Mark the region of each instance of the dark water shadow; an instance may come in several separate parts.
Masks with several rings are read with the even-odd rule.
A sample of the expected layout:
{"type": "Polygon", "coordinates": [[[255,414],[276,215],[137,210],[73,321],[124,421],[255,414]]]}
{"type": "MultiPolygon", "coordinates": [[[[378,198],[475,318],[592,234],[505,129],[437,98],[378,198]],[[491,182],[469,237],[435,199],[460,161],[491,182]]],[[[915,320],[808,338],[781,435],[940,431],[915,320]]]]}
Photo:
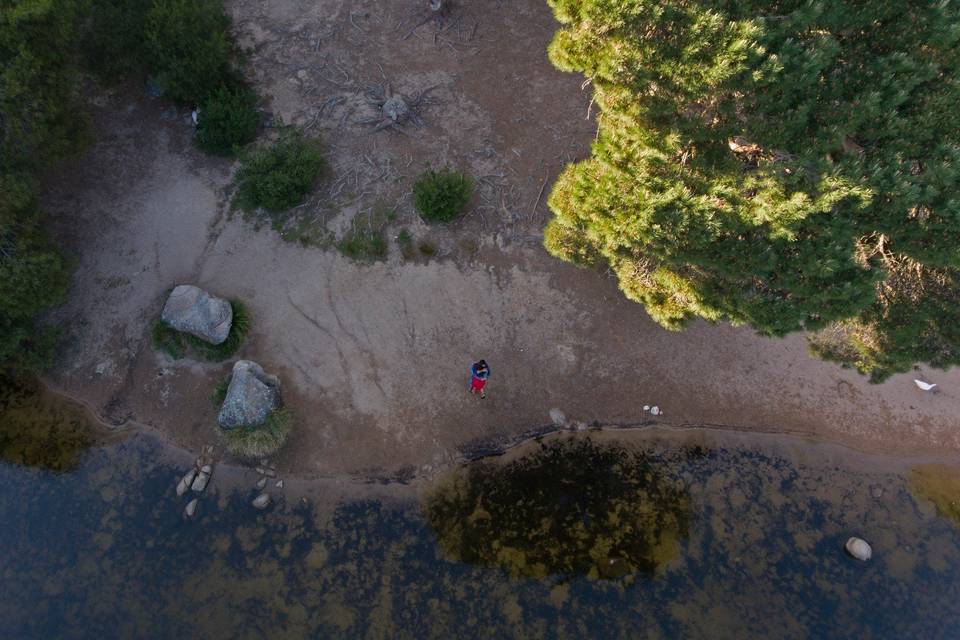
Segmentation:
{"type": "Polygon", "coordinates": [[[57,472],[66,472],[76,469],[83,453],[103,438],[83,407],[47,390],[35,380],[25,379],[16,380],[0,377],[0,459],[18,465],[39,468],[57,472]]]}
{"type": "Polygon", "coordinates": [[[652,574],[679,554],[679,541],[688,535],[691,517],[689,496],[681,483],[671,476],[665,461],[650,452],[586,439],[555,439],[527,455],[507,463],[483,462],[470,465],[439,486],[426,500],[425,512],[443,550],[456,561],[504,569],[510,576],[542,578],[552,575],[582,575],[592,578],[615,578],[636,573],[652,574]]]}

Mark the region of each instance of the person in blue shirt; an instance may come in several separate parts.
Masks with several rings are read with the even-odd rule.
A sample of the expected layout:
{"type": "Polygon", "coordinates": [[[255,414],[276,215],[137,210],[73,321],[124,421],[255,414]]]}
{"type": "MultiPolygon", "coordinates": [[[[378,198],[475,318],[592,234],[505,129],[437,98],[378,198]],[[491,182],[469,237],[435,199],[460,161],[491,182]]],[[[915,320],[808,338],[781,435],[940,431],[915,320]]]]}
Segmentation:
{"type": "Polygon", "coordinates": [[[490,374],[490,369],[485,360],[481,360],[471,365],[471,383],[470,390],[471,394],[475,394],[479,392],[481,400],[485,398],[485,386],[490,374]]]}

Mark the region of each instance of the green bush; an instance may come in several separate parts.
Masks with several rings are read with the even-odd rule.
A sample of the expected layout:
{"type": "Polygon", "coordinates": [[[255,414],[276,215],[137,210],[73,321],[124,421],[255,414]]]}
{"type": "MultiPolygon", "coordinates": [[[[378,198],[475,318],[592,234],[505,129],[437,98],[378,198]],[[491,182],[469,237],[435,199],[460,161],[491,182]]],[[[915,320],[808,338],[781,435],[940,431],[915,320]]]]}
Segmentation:
{"type": "Polygon", "coordinates": [[[387,245],[382,229],[364,228],[353,228],[338,244],[339,251],[346,256],[358,260],[369,259],[373,260],[385,258],[387,254],[387,245]]]}
{"type": "Polygon", "coordinates": [[[167,325],[161,320],[156,320],[151,331],[152,342],[155,350],[165,353],[174,359],[179,359],[189,355],[200,359],[214,362],[226,360],[234,355],[241,345],[250,327],[250,319],[248,311],[243,303],[237,300],[230,300],[233,316],[230,331],[225,341],[217,345],[211,344],[192,335],[177,331],[167,325]]]}
{"type": "Polygon", "coordinates": [[[260,207],[270,211],[283,211],[301,203],[304,197],[311,192],[325,164],[319,145],[316,141],[304,138],[299,132],[288,132],[269,148],[259,148],[243,156],[236,178],[237,191],[234,204],[247,211],[260,207]]]}
{"type": "Polygon", "coordinates": [[[401,230],[396,239],[402,255],[407,260],[413,259],[416,255],[413,243],[413,237],[407,229],[401,230]]]}
{"type": "Polygon", "coordinates": [[[292,428],[293,419],[289,411],[285,408],[279,408],[271,413],[265,422],[261,425],[220,430],[224,440],[227,450],[234,455],[246,458],[261,458],[275,454],[284,444],[292,428]]]}
{"type": "Polygon", "coordinates": [[[460,214],[472,195],[473,185],[472,180],[458,171],[448,168],[438,170],[427,170],[418,177],[413,189],[414,205],[424,219],[434,221],[446,222],[453,220],[460,214]]]}
{"type": "Polygon", "coordinates": [[[158,82],[169,98],[184,103],[199,103],[216,87],[232,80],[230,66],[234,45],[229,31],[230,23],[220,0],[156,0],[147,15],[144,30],[144,53],[149,70],[156,75],[158,82]]]}
{"type": "Polygon", "coordinates": [[[202,102],[197,125],[197,141],[201,149],[209,153],[225,155],[235,153],[243,146],[253,141],[256,135],[259,122],[259,115],[256,108],[257,97],[255,92],[247,86],[242,85],[234,88],[222,86],[202,102]]]}
{"type": "Polygon", "coordinates": [[[113,82],[120,80],[123,76],[137,71],[145,64],[144,35],[147,16],[155,0],[90,0],[86,32],[83,37],[82,50],[86,63],[100,79],[113,82]]]}

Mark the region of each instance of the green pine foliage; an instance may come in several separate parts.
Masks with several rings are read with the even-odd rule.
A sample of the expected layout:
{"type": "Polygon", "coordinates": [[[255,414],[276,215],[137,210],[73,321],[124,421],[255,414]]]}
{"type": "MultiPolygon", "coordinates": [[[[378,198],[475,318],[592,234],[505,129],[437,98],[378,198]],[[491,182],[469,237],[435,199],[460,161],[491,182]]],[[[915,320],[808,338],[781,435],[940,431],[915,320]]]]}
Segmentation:
{"type": "Polygon", "coordinates": [[[202,102],[213,89],[233,80],[231,66],[234,44],[229,31],[230,21],[224,10],[221,0],[155,0],[145,18],[144,35],[144,52],[148,67],[155,74],[166,95],[176,101],[187,104],[202,102]]]}
{"type": "Polygon", "coordinates": [[[473,185],[472,180],[463,174],[451,168],[445,168],[440,170],[429,169],[418,176],[413,188],[413,199],[414,205],[423,218],[430,221],[448,222],[459,216],[472,195],[473,185]]]}
{"type": "Polygon", "coordinates": [[[257,97],[255,92],[247,86],[241,85],[233,88],[222,86],[207,98],[201,105],[196,134],[199,146],[208,153],[225,155],[236,153],[240,148],[253,141],[256,136],[260,118],[256,108],[257,97]]]}
{"type": "Polygon", "coordinates": [[[38,322],[42,314],[63,300],[69,283],[69,266],[48,240],[36,202],[38,185],[34,173],[76,149],[82,139],[83,125],[74,98],[74,77],[73,54],[77,41],[78,4],[70,0],[0,0],[0,373],[16,373],[43,368],[51,363],[57,336],[57,331],[38,322]]]}
{"type": "Polygon", "coordinates": [[[144,47],[144,36],[147,15],[155,0],[89,0],[89,11],[86,30],[83,36],[82,51],[86,63],[99,79],[108,82],[115,82],[142,69],[148,62],[144,47]]]}
{"type": "Polygon", "coordinates": [[[234,202],[243,210],[250,211],[260,208],[273,212],[279,212],[298,205],[313,189],[325,165],[324,159],[318,142],[303,136],[299,131],[291,129],[286,131],[273,145],[256,149],[244,155],[236,175],[237,190],[234,202]]]}
{"type": "Polygon", "coordinates": [[[853,364],[877,380],[922,360],[942,367],[960,362],[960,340],[955,319],[960,315],[960,200],[956,199],[960,151],[960,5],[929,1],[715,0],[549,0],[563,26],[549,47],[550,58],[562,70],[583,72],[592,82],[600,111],[598,136],[590,159],[566,168],[548,200],[555,217],[546,230],[546,248],[561,258],[586,265],[605,260],[619,277],[622,290],[665,326],[676,330],[694,317],[752,324],[761,334],[779,336],[796,330],[825,331],[835,339],[814,351],[853,364]]]}

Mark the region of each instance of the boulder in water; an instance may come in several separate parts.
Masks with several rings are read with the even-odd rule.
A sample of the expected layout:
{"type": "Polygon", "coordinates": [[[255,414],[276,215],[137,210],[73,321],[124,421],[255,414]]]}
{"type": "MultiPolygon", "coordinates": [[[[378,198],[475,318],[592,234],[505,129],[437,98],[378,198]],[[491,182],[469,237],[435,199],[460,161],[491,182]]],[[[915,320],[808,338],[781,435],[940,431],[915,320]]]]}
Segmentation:
{"type": "Polygon", "coordinates": [[[233,318],[232,307],[227,300],[212,296],[205,291],[192,285],[178,285],[173,289],[164,306],[161,316],[161,320],[175,330],[190,334],[213,345],[222,344],[228,336],[233,318]]]}
{"type": "Polygon", "coordinates": [[[280,406],[279,381],[275,376],[266,374],[261,366],[252,361],[240,360],[234,364],[231,378],[224,401],[218,416],[218,423],[225,429],[249,426],[255,426],[263,424],[271,413],[280,406]]]}
{"type": "Polygon", "coordinates": [[[178,497],[179,496],[183,495],[191,486],[196,475],[196,469],[190,469],[181,479],[177,486],[176,492],[178,497]]]}
{"type": "Polygon", "coordinates": [[[253,506],[258,509],[265,509],[270,503],[271,499],[269,494],[265,493],[260,493],[252,502],[253,506]]]}
{"type": "Polygon", "coordinates": [[[184,510],[185,517],[191,518],[195,515],[198,504],[198,499],[194,498],[187,504],[184,510]]]}
{"type": "Polygon", "coordinates": [[[867,561],[871,559],[872,555],[872,547],[864,540],[857,537],[850,537],[845,545],[845,550],[853,557],[861,561],[867,561]]]}

